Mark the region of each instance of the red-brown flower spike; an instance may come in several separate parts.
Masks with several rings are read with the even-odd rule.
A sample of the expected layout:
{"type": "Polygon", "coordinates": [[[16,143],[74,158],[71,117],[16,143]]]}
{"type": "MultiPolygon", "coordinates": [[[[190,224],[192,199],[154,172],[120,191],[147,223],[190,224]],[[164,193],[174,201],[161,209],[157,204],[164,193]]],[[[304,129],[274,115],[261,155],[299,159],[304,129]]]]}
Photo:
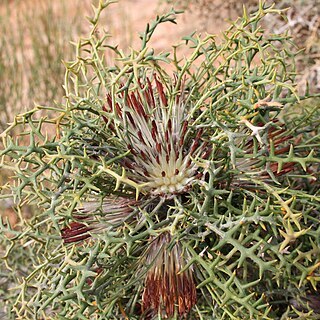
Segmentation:
{"type": "MultiPolygon", "coordinates": [[[[261,160],[257,157],[253,156],[250,158],[242,158],[236,159],[236,166],[239,171],[252,173],[256,172],[256,176],[261,180],[268,182],[273,176],[278,177],[286,175],[286,174],[295,170],[297,163],[295,162],[285,162],[280,168],[278,162],[272,162],[268,163],[269,166],[264,168],[264,171],[261,167],[261,160]]],[[[285,125],[277,121],[273,121],[272,125],[265,129],[267,133],[266,145],[260,144],[258,152],[262,153],[262,148],[266,148],[264,152],[271,153],[271,149],[275,156],[284,156],[288,154],[290,149],[290,145],[294,142],[292,135],[287,133],[285,125]]],[[[254,154],[254,142],[252,137],[249,137],[244,149],[247,154],[254,154]]],[[[249,127],[257,129],[258,128],[265,128],[261,125],[254,127],[249,121],[245,121],[249,127]]],[[[239,181],[236,176],[232,183],[235,185],[240,185],[239,181]]]]}
{"type": "Polygon", "coordinates": [[[148,250],[146,259],[147,267],[150,268],[147,273],[145,281],[145,287],[142,298],[143,302],[143,312],[154,316],[158,314],[163,318],[169,318],[177,314],[181,316],[188,314],[196,302],[196,288],[192,274],[193,270],[192,267],[182,271],[188,263],[188,258],[182,248],[181,244],[178,242],[172,246],[172,238],[169,233],[163,233],[152,242],[148,250]]]}
{"type": "Polygon", "coordinates": [[[69,225],[61,230],[61,236],[65,244],[70,243],[81,241],[86,239],[90,237],[89,231],[93,229],[92,227],[89,227],[85,224],[78,222],[71,222],[69,225]]]}
{"type": "Polygon", "coordinates": [[[122,223],[133,213],[135,207],[139,206],[140,202],[133,199],[120,197],[110,197],[105,199],[104,202],[100,204],[94,201],[84,203],[82,208],[73,216],[77,221],[73,221],[67,226],[61,229],[61,236],[65,244],[78,242],[90,238],[92,233],[95,233],[102,229],[122,223]]]}

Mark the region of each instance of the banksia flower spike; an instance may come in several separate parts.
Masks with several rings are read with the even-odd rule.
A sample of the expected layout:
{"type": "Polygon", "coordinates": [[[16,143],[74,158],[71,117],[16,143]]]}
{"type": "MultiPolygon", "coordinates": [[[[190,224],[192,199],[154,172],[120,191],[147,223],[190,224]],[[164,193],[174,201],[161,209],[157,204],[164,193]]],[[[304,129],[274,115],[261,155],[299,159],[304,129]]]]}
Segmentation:
{"type": "Polygon", "coordinates": [[[131,153],[131,157],[124,159],[121,164],[128,169],[128,175],[131,179],[144,185],[143,191],[153,197],[158,197],[169,199],[186,191],[196,181],[199,174],[197,165],[192,159],[200,158],[205,159],[209,154],[206,144],[200,137],[204,134],[202,129],[190,128],[188,111],[182,86],[180,95],[175,96],[175,100],[170,106],[162,83],[155,77],[155,84],[154,88],[148,78],[146,84],[137,90],[130,93],[124,98],[121,105],[116,101],[114,106],[110,95],[108,95],[108,104],[104,109],[108,112],[114,112],[120,124],[115,131],[127,146],[131,153]]]}
{"type": "Polygon", "coordinates": [[[108,227],[114,227],[122,224],[132,215],[134,206],[138,207],[139,202],[132,199],[109,196],[101,205],[93,200],[90,202],[86,202],[83,207],[74,214],[73,217],[76,221],[71,222],[69,225],[61,229],[61,236],[65,243],[71,243],[81,241],[91,237],[90,233],[96,233],[108,227]]]}
{"type": "Polygon", "coordinates": [[[262,123],[254,124],[243,118],[240,122],[245,124],[245,127],[242,132],[244,139],[244,143],[242,142],[243,138],[239,139],[239,145],[243,144],[242,148],[245,155],[248,155],[248,157],[237,158],[235,162],[235,166],[239,173],[238,175],[235,175],[232,181],[232,185],[236,185],[245,187],[245,183],[241,181],[241,173],[247,173],[259,180],[272,184],[277,183],[276,179],[294,170],[296,165],[296,162],[287,162],[280,166],[277,162],[262,162],[260,156],[286,156],[290,150],[290,145],[293,143],[298,143],[298,139],[293,137],[288,131],[285,124],[275,120],[263,125],[262,123]]]}
{"type": "Polygon", "coordinates": [[[143,311],[150,316],[160,315],[164,318],[171,317],[175,314],[182,316],[188,314],[196,302],[196,288],[193,276],[193,268],[191,267],[184,271],[183,270],[186,266],[190,258],[187,256],[179,242],[172,243],[172,238],[169,233],[162,233],[152,241],[145,255],[145,262],[148,269],[145,281],[145,286],[142,298],[143,302],[143,311]]]}

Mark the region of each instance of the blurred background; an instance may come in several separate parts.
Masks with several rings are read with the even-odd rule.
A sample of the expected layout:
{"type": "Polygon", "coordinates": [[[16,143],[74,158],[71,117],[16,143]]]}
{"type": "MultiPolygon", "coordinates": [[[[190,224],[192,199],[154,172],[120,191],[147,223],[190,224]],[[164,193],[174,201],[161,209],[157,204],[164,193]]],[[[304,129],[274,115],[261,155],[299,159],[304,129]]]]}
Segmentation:
{"type": "MultiPolygon", "coordinates": [[[[63,84],[65,71],[63,62],[73,58],[75,54],[75,47],[70,43],[87,34],[90,26],[85,17],[92,16],[91,0],[1,0],[0,5],[0,134],[14,119],[15,115],[31,108],[36,104],[41,105],[62,104],[64,97],[63,84]]],[[[139,34],[156,15],[167,11],[172,8],[184,10],[185,14],[177,16],[178,25],[164,24],[158,29],[151,44],[157,51],[169,51],[172,45],[178,43],[182,37],[195,31],[215,34],[219,37],[230,21],[242,15],[244,2],[249,12],[257,10],[258,0],[119,0],[118,5],[112,5],[104,17],[103,25],[113,36],[111,42],[126,51],[131,47],[139,47],[139,34]]],[[[297,57],[298,89],[301,94],[308,88],[313,93],[320,93],[320,0],[285,0],[275,1],[276,7],[282,9],[287,8],[287,19],[274,16],[267,18],[266,27],[267,32],[276,33],[287,31],[291,34],[296,46],[305,51],[297,57]]],[[[12,209],[10,201],[1,201],[1,215],[8,218],[14,226],[17,218],[12,209]]],[[[1,186],[11,179],[9,173],[2,170],[0,174],[1,186]]]]}

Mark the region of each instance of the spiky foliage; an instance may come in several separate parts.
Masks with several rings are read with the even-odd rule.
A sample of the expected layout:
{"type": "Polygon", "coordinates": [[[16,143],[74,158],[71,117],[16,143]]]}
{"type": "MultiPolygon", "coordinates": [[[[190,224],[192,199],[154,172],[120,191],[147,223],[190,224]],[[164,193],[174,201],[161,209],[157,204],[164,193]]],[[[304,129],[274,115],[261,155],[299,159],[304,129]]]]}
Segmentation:
{"type": "Polygon", "coordinates": [[[220,44],[212,34],[202,38],[196,34],[186,37],[181,45],[190,46],[191,55],[182,60],[175,49],[172,56],[155,52],[147,47],[155,28],[162,22],[175,22],[175,11],[157,18],[141,36],[142,46],[126,57],[119,48],[108,45],[109,35],[97,30],[100,14],[110,2],[100,3],[91,21],[93,28],[89,38],[78,41],[76,60],[66,63],[66,105],[48,108],[39,107],[16,117],[15,121],[2,135],[4,147],[1,154],[1,167],[12,170],[16,178],[12,185],[3,187],[3,196],[13,196],[19,210],[26,204],[34,204],[34,217],[13,228],[4,222],[0,225],[8,248],[4,258],[13,271],[8,281],[16,281],[17,298],[14,303],[6,296],[8,306],[13,310],[15,319],[152,319],[189,317],[193,319],[275,319],[283,317],[313,316],[316,311],[320,261],[319,194],[320,116],[317,106],[300,107],[294,87],[294,54],[285,46],[289,40],[286,35],[265,36],[259,24],[266,14],[279,14],[274,8],[260,5],[259,11],[250,16],[244,15],[224,33],[224,39],[220,44]],[[27,248],[30,253],[25,265],[17,265],[13,258],[27,248]],[[55,112],[55,117],[37,118],[37,112],[43,109],[55,112]],[[16,139],[11,136],[12,131],[21,133],[16,139]],[[109,58],[115,55],[119,58],[114,61],[109,58]]]}

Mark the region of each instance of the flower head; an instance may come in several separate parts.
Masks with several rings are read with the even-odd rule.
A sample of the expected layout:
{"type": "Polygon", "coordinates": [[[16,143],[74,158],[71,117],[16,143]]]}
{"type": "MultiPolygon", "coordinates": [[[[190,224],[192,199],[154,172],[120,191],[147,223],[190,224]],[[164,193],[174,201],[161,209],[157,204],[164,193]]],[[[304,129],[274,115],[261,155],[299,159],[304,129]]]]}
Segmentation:
{"type": "Polygon", "coordinates": [[[127,168],[131,178],[137,182],[145,184],[144,192],[154,197],[171,198],[186,191],[196,180],[199,175],[197,163],[192,160],[200,157],[204,159],[209,156],[210,150],[202,140],[203,130],[190,127],[188,107],[184,98],[183,92],[175,98],[174,102],[169,104],[162,84],[155,78],[156,86],[153,88],[149,78],[146,85],[122,98],[122,103],[113,101],[109,94],[105,111],[115,112],[118,122],[118,128],[114,131],[123,141],[131,152],[131,156],[123,160],[122,164],[127,168]]]}
{"type": "Polygon", "coordinates": [[[192,266],[185,271],[181,272],[186,266],[188,259],[179,242],[172,244],[172,239],[169,233],[164,233],[159,236],[150,244],[146,257],[146,263],[149,268],[145,281],[145,287],[142,298],[143,302],[143,308],[144,312],[148,312],[154,315],[159,314],[163,317],[172,317],[176,313],[181,316],[187,314],[196,302],[196,289],[192,273],[193,273],[192,266]]]}

